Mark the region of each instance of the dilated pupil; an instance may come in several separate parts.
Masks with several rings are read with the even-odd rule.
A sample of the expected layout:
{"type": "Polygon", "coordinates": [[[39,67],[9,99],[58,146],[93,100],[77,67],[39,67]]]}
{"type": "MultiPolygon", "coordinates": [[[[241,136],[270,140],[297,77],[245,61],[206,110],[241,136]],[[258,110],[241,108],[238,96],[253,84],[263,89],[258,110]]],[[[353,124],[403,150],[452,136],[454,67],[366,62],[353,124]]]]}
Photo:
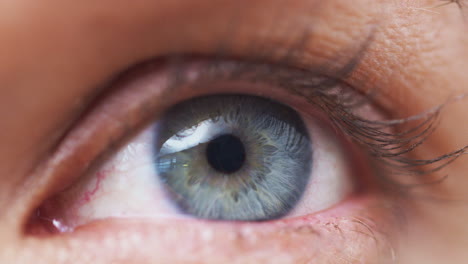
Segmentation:
{"type": "Polygon", "coordinates": [[[246,155],[244,145],[239,138],[230,134],[222,135],[210,141],[207,147],[206,152],[207,159],[210,165],[216,170],[223,173],[233,173],[237,171],[241,168],[245,161],[246,155]]]}

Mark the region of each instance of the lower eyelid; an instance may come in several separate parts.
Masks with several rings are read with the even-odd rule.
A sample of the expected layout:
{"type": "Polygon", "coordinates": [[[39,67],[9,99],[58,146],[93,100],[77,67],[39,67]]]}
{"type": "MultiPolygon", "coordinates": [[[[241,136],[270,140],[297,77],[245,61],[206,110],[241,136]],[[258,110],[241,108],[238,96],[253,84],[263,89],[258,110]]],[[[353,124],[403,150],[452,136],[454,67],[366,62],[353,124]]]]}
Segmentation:
{"type": "MultiPolygon", "coordinates": [[[[229,263],[234,260],[240,263],[271,263],[273,251],[276,263],[300,263],[304,262],[323,263],[334,260],[338,263],[347,263],[355,261],[362,263],[387,263],[393,260],[396,248],[391,234],[395,234],[395,226],[391,226],[387,223],[397,223],[397,208],[392,209],[390,204],[376,204],[370,201],[357,201],[344,208],[332,210],[325,215],[308,217],[294,220],[277,221],[273,224],[251,223],[223,223],[207,221],[175,220],[170,222],[162,220],[124,219],[103,220],[79,229],[72,233],[49,238],[45,244],[40,239],[27,239],[24,248],[37,246],[36,243],[41,243],[43,252],[51,251],[60,253],[60,263],[78,259],[107,263],[138,263],[155,258],[160,263],[194,263],[212,258],[217,253],[216,263],[229,263]],[[338,210],[348,210],[352,212],[348,217],[334,217],[343,214],[338,210]]],[[[34,263],[41,263],[42,258],[39,254],[34,257],[34,263]]],[[[56,263],[48,259],[49,263],[56,263]]]]}

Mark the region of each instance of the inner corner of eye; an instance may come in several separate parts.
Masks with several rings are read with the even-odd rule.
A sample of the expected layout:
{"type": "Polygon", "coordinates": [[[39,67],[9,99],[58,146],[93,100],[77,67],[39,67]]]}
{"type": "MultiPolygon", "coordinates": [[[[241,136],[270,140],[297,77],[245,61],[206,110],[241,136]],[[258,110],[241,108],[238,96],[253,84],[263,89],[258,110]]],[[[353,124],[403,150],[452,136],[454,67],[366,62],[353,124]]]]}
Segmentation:
{"type": "Polygon", "coordinates": [[[189,217],[215,220],[238,221],[263,221],[311,214],[330,207],[343,200],[352,192],[353,180],[351,176],[348,155],[336,135],[320,122],[307,118],[285,104],[263,97],[233,94],[229,95],[213,95],[193,98],[174,105],[166,111],[162,118],[142,132],[142,136],[131,141],[132,147],[123,148],[107,162],[105,166],[49,201],[38,211],[37,218],[48,225],[46,230],[67,231],[95,220],[116,217],[189,217]]]}

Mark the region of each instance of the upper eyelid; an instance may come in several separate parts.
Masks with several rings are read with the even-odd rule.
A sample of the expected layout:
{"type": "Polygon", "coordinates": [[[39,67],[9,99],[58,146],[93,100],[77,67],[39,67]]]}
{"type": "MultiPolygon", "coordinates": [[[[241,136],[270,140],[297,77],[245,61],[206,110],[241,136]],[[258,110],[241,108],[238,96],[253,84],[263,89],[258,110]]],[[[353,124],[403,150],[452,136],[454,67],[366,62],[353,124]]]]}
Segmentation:
{"type": "MultiPolygon", "coordinates": [[[[306,69],[311,72],[321,73],[325,72],[330,75],[336,74],[338,69],[343,70],[339,76],[335,75],[334,78],[340,78],[352,71],[353,63],[357,64],[362,57],[364,57],[366,48],[372,43],[373,36],[378,26],[371,24],[368,30],[370,32],[363,37],[364,41],[355,43],[350,46],[342,47],[342,52],[336,53],[334,57],[327,59],[320,65],[315,65],[313,60],[305,61],[301,59],[308,56],[307,44],[311,39],[312,32],[308,30],[296,30],[298,34],[292,37],[293,41],[289,44],[287,42],[270,45],[267,39],[258,39],[255,46],[257,50],[251,50],[249,47],[244,51],[233,56],[239,59],[256,62],[272,63],[294,67],[298,67],[306,69]],[[342,67],[345,62],[349,68],[342,67]]],[[[70,116],[77,116],[100,95],[107,92],[107,88],[117,79],[133,68],[140,66],[148,61],[154,61],[156,57],[152,57],[143,61],[138,61],[132,62],[120,69],[114,70],[112,75],[106,76],[105,79],[82,95],[80,101],[81,107],[76,109],[70,116]]],[[[231,43],[228,41],[234,37],[228,34],[224,40],[220,40],[215,50],[209,56],[216,58],[225,58],[231,56],[231,43]]],[[[157,57],[166,57],[162,54],[157,57]]],[[[185,56],[186,54],[182,52],[181,55],[185,56]]],[[[233,33],[229,31],[227,33],[233,33]]]]}
{"type": "MultiPolygon", "coordinates": [[[[65,119],[70,120],[78,120],[90,105],[102,94],[107,92],[105,87],[109,87],[112,82],[125,71],[129,68],[131,68],[141,63],[136,62],[132,62],[130,67],[124,65],[122,69],[114,70],[112,75],[106,76],[103,81],[91,88],[86,90],[86,92],[76,100],[80,101],[79,106],[71,111],[65,119]]],[[[299,62],[294,59],[290,61],[291,57],[284,56],[275,58],[280,50],[295,50],[295,54],[294,57],[305,57],[307,51],[305,46],[301,46],[300,44],[305,38],[308,32],[302,31],[296,36],[297,40],[293,41],[292,45],[283,43],[278,43],[272,46],[268,46],[263,44],[262,40],[258,41],[260,49],[267,52],[261,59],[266,62],[271,63],[275,62],[281,64],[287,62],[289,66],[296,66],[299,62]]],[[[255,51],[248,51],[248,50],[240,54],[235,53],[237,58],[244,59],[251,59],[252,57],[256,60],[255,56],[255,51]]],[[[333,63],[332,62],[340,57],[345,57],[349,55],[348,50],[347,52],[336,54],[336,58],[329,59],[330,65],[336,68],[340,66],[333,63]]],[[[223,47],[218,47],[218,52],[222,50],[221,54],[214,52],[212,56],[219,56],[221,57],[225,55],[229,56],[228,53],[222,55],[223,51],[229,50],[229,43],[223,47]]],[[[309,70],[313,70],[309,67],[314,65],[307,64],[301,64],[305,61],[302,61],[300,66],[309,70]]],[[[332,73],[333,71],[329,69],[319,69],[332,73]]],[[[351,48],[352,49],[357,48],[359,44],[351,48]]],[[[67,131],[67,129],[62,127],[63,131],[67,131]]],[[[68,125],[74,122],[67,122],[68,125]]]]}
{"type": "MultiPolygon", "coordinates": [[[[72,127],[74,123],[78,121],[85,115],[89,108],[107,94],[112,92],[113,83],[127,79],[131,79],[134,74],[133,69],[142,67],[146,64],[154,65],[155,58],[138,63],[126,68],[122,71],[118,71],[104,81],[97,85],[93,88],[88,90],[89,92],[81,96],[79,106],[75,108],[68,114],[67,123],[67,127],[72,127]]],[[[333,78],[342,79],[351,73],[354,68],[359,62],[360,58],[364,55],[365,49],[371,42],[372,34],[368,38],[362,45],[358,52],[348,61],[343,65],[335,65],[326,63],[321,65],[317,65],[309,64],[305,71],[310,74],[326,75],[333,78]]],[[[248,53],[240,58],[241,59],[258,63],[273,64],[285,66],[295,67],[295,62],[291,57],[283,56],[279,58],[275,58],[276,53],[275,49],[265,49],[263,61],[258,61],[254,53],[248,53]]],[[[302,52],[306,52],[305,46],[301,45],[306,43],[301,41],[304,39],[299,39],[296,43],[286,49],[295,49],[296,55],[294,56],[301,57],[302,52]]],[[[230,57],[229,53],[219,53],[214,55],[215,58],[219,58],[230,57]]],[[[172,81],[176,86],[178,74],[175,70],[172,73],[172,81]]],[[[60,127],[65,134],[68,133],[69,128],[60,127]]],[[[217,51],[227,52],[227,49],[220,49],[217,51]]],[[[178,56],[172,57],[177,58],[178,56]]]]}
{"type": "MultiPolygon", "coordinates": [[[[377,24],[369,24],[368,33],[362,42],[355,43],[349,47],[343,47],[342,52],[336,53],[333,58],[329,58],[319,65],[314,64],[314,60],[304,61],[302,57],[308,57],[308,43],[312,40],[310,30],[299,30],[297,34],[293,37],[294,41],[289,44],[283,43],[278,43],[274,45],[267,45],[266,40],[258,40],[255,51],[248,48],[240,54],[236,52],[235,58],[251,61],[260,62],[271,63],[306,69],[307,71],[319,74],[325,74],[338,79],[343,79],[352,73],[353,70],[363,57],[365,57],[367,48],[372,44],[374,36],[380,26],[377,24]],[[346,62],[347,66],[343,67],[346,62]],[[261,50],[260,54],[257,50],[261,50]]],[[[81,106],[68,116],[79,118],[80,114],[85,109],[102,94],[107,92],[106,88],[110,87],[110,84],[133,68],[138,67],[145,63],[146,61],[141,62],[137,62],[125,67],[121,70],[114,71],[113,75],[107,77],[105,81],[91,89],[80,98],[81,106]]],[[[225,58],[231,56],[230,44],[226,37],[226,41],[222,40],[211,56],[215,58],[225,58]]],[[[152,61],[156,58],[151,58],[147,61],[152,61]]]]}

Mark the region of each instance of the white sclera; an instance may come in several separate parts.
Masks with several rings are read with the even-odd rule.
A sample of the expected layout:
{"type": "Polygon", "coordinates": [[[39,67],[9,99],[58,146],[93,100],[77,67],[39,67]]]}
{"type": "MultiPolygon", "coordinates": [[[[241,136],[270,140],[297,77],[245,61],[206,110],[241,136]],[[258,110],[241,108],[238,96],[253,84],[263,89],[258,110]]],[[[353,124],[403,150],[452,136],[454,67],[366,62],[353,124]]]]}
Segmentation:
{"type": "Polygon", "coordinates": [[[353,155],[343,145],[344,143],[341,138],[332,131],[330,127],[322,124],[318,121],[306,120],[307,125],[312,143],[313,155],[313,163],[309,182],[303,195],[301,200],[295,208],[290,212],[289,216],[302,216],[324,210],[338,203],[350,195],[353,191],[355,187],[354,183],[356,180],[354,177],[349,155],[353,155]]]}
{"type": "MultiPolygon", "coordinates": [[[[163,186],[156,173],[156,167],[154,163],[154,138],[155,126],[151,126],[145,130],[103,164],[101,168],[76,184],[71,189],[60,195],[68,200],[71,209],[64,210],[57,215],[63,225],[72,228],[97,220],[113,217],[128,217],[175,218],[188,217],[178,212],[178,211],[164,191],[163,186]]],[[[304,216],[326,209],[338,203],[351,194],[355,185],[349,161],[349,156],[341,141],[330,128],[315,120],[307,119],[306,123],[308,127],[311,139],[313,152],[313,167],[310,175],[303,175],[311,178],[302,197],[296,206],[286,217],[304,216]]],[[[177,146],[183,149],[188,146],[177,146]]]]}

